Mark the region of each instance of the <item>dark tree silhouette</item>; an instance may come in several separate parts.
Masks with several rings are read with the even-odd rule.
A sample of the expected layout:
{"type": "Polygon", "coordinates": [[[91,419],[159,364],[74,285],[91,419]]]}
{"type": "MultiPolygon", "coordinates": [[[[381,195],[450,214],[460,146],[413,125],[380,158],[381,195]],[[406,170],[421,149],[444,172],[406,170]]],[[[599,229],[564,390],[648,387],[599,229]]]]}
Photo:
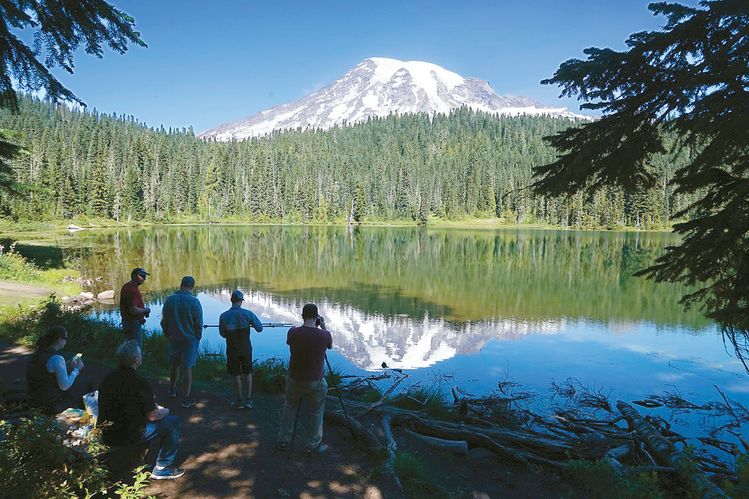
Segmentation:
{"type": "Polygon", "coordinates": [[[659,281],[680,281],[698,288],[680,300],[684,305],[701,304],[707,315],[721,324],[740,355],[746,356],[746,338],[749,327],[749,3],[745,0],[702,1],[697,8],[671,3],[652,3],[648,9],[667,18],[661,31],[634,33],[627,39],[627,51],[593,48],[586,49],[587,60],[566,60],[546,83],[562,86],[562,95],[580,97],[584,108],[603,112],[600,120],[561,132],[547,139],[561,153],[555,161],[535,168],[533,189],[540,194],[570,194],[585,188],[599,189],[604,186],[619,186],[627,190],[653,186],[656,180],[652,157],[664,151],[664,138],[677,136],[677,143],[668,147],[679,148],[688,159],[671,180],[677,193],[696,194],[695,201],[674,215],[684,221],[676,224],[673,229],[684,237],[679,245],[668,248],[655,264],[639,273],[659,281]]]}

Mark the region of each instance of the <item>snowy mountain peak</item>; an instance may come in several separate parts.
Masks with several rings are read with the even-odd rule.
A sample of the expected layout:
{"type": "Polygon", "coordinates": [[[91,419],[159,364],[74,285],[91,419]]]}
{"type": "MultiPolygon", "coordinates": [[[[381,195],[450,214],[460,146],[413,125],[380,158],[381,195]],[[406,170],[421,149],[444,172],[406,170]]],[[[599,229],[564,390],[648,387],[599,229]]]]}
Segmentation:
{"type": "Polygon", "coordinates": [[[508,115],[548,115],[569,118],[589,118],[571,113],[565,108],[546,107],[525,97],[499,96],[486,81],[473,78],[467,78],[432,63],[421,61],[402,61],[390,58],[374,57],[364,60],[333,83],[297,101],[268,109],[246,119],[222,125],[202,133],[198,137],[220,140],[238,140],[265,135],[278,130],[303,128],[327,129],[339,124],[363,122],[372,117],[384,117],[390,114],[421,113],[448,113],[452,110],[464,106],[480,111],[508,115]]]}

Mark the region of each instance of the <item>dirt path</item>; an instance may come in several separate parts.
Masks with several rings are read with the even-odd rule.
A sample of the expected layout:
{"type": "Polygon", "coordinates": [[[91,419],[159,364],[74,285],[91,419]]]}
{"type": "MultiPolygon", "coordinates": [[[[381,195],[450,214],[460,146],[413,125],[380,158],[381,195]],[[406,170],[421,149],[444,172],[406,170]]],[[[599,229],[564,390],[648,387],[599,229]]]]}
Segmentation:
{"type": "MultiPolygon", "coordinates": [[[[227,393],[200,391],[193,393],[199,405],[189,409],[182,409],[175,399],[167,398],[167,383],[161,382],[153,385],[157,400],[184,420],[177,463],[188,471],[184,478],[172,481],[153,482],[147,492],[162,497],[297,497],[301,498],[336,497],[394,498],[402,496],[390,481],[372,472],[375,465],[362,450],[354,445],[346,428],[326,423],[324,440],[329,446],[328,452],[315,458],[306,457],[302,452],[281,453],[274,448],[283,399],[281,395],[255,394],[255,410],[238,410],[229,408],[227,393]]],[[[460,457],[442,455],[409,440],[406,435],[395,435],[404,449],[424,459],[428,469],[453,493],[461,497],[481,498],[490,497],[558,497],[562,492],[555,478],[506,465],[489,452],[460,457]]],[[[25,389],[24,373],[29,350],[23,347],[0,344],[0,375],[8,388],[25,389]]],[[[80,382],[97,384],[108,368],[89,362],[81,375],[80,382]]]]}
{"type": "Polygon", "coordinates": [[[39,286],[32,285],[9,281],[0,280],[0,299],[8,299],[12,298],[19,299],[26,298],[45,297],[52,293],[51,289],[39,286]]]}

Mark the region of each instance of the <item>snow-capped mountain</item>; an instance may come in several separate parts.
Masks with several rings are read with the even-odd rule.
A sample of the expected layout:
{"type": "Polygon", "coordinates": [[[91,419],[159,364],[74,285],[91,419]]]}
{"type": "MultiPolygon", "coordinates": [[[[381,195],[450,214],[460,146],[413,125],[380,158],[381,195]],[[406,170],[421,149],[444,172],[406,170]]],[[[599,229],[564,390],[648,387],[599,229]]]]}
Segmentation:
{"type": "Polygon", "coordinates": [[[335,125],[355,123],[365,121],[369,118],[408,113],[448,113],[453,109],[466,106],[476,110],[507,115],[548,115],[569,118],[591,118],[573,113],[564,108],[548,107],[524,97],[498,95],[486,81],[473,78],[465,78],[434,64],[420,61],[402,61],[386,58],[367,58],[332,84],[294,102],[273,107],[243,120],[224,124],[199,134],[200,138],[211,138],[223,141],[238,140],[265,135],[275,130],[316,128],[327,129],[335,125]]]}

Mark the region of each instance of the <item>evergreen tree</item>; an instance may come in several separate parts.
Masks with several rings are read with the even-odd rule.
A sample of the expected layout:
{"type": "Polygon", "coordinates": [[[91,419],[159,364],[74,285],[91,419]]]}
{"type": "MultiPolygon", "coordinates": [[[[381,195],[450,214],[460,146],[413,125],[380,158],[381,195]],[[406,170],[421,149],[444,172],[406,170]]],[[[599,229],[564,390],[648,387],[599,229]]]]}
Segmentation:
{"type": "MultiPolygon", "coordinates": [[[[43,89],[51,101],[67,100],[84,104],[53,76],[49,68],[59,66],[72,74],[74,53],[81,44],[88,53],[102,58],[104,45],[119,53],[124,53],[130,43],[145,46],[135,29],[133,19],[103,0],[3,0],[0,4],[0,107],[18,111],[18,100],[13,82],[23,90],[32,91],[43,89]],[[16,32],[32,32],[39,47],[44,48],[44,63],[38,59],[38,52],[27,45],[17,36],[16,32]]],[[[9,175],[7,162],[19,150],[7,141],[7,137],[0,133],[0,192],[17,193],[14,180],[9,175]]]]}
{"type": "MultiPolygon", "coordinates": [[[[581,107],[603,111],[602,119],[557,133],[549,142],[562,153],[558,160],[536,168],[535,192],[558,196],[588,187],[595,189],[605,185],[619,186],[626,191],[645,193],[643,209],[635,209],[638,217],[653,210],[648,190],[658,186],[659,174],[652,159],[665,150],[674,137],[678,140],[676,154],[688,151],[687,163],[675,171],[670,181],[677,193],[694,197],[689,205],[673,209],[675,218],[690,218],[673,226],[683,238],[681,243],[669,248],[656,264],[641,273],[659,281],[680,281],[700,288],[682,298],[684,305],[701,303],[709,315],[721,324],[735,343],[738,354],[747,355],[749,323],[749,125],[749,3],[744,0],[716,0],[700,2],[700,8],[668,3],[650,4],[650,10],[667,18],[661,31],[635,33],[628,38],[626,51],[592,48],[586,49],[587,59],[566,61],[546,83],[561,85],[566,96],[577,96],[587,102],[581,107]]],[[[667,190],[660,188],[656,196],[667,190]]]]}

